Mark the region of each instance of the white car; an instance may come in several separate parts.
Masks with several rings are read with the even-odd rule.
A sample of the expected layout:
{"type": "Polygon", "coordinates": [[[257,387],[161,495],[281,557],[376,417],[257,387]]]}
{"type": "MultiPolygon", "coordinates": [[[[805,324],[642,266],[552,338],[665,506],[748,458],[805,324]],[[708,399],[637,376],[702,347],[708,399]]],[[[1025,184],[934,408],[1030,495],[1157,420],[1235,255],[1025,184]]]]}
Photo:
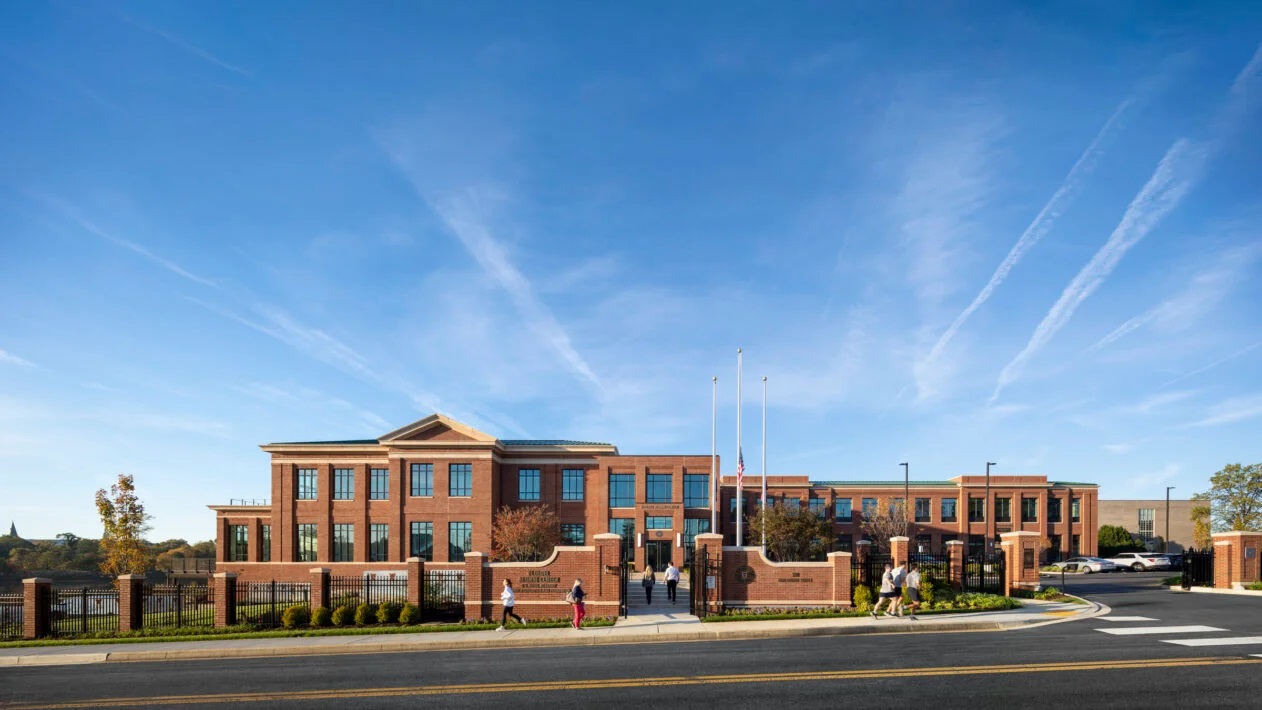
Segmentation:
{"type": "Polygon", "coordinates": [[[1129,569],[1135,572],[1158,569],[1170,569],[1170,559],[1158,554],[1129,552],[1116,554],[1109,560],[1119,567],[1129,569]]]}
{"type": "Polygon", "coordinates": [[[1111,561],[1106,559],[1093,557],[1075,557],[1050,565],[1068,572],[1080,572],[1086,574],[1097,572],[1106,572],[1117,571],[1121,568],[1111,561]]]}

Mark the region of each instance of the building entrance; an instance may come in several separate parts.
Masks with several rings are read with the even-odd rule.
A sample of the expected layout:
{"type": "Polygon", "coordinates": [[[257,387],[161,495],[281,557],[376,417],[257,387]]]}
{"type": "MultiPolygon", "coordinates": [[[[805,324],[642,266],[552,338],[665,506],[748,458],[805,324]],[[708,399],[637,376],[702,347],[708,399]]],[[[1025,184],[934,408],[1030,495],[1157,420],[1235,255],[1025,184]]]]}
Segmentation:
{"type": "Polygon", "coordinates": [[[645,550],[646,564],[652,566],[654,570],[660,574],[666,567],[668,562],[672,561],[673,545],[671,541],[645,541],[645,550]]]}

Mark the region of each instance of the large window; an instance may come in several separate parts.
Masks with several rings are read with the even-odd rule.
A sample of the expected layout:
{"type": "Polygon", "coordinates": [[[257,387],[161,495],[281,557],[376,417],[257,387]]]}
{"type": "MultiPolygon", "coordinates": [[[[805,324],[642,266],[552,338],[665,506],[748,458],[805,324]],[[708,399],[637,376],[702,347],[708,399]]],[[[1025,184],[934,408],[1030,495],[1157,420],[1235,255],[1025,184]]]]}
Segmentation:
{"type": "Polygon", "coordinates": [[[635,474],[609,474],[609,504],[611,508],[630,508],[635,506],[635,474]]]}
{"type": "Polygon", "coordinates": [[[426,521],[412,521],[410,527],[410,557],[416,557],[426,561],[433,561],[433,523],[426,521]]]}
{"type": "Polygon", "coordinates": [[[315,500],[317,497],[317,470],[309,468],[298,469],[297,482],[297,494],[296,498],[299,500],[315,500]]]}
{"type": "Polygon", "coordinates": [[[706,474],[684,474],[684,507],[705,508],[709,507],[710,495],[710,476],[706,474]]]}
{"type": "Polygon", "coordinates": [[[228,561],[233,562],[244,562],[248,561],[248,527],[243,525],[230,525],[228,528],[228,541],[229,539],[228,561]]]}
{"type": "Polygon", "coordinates": [[[876,498],[865,498],[862,499],[862,513],[864,518],[867,519],[873,517],[877,514],[877,506],[878,502],[876,498]]]}
{"type": "Polygon", "coordinates": [[[316,524],[305,523],[297,525],[296,537],[297,543],[297,562],[315,562],[318,558],[318,529],[316,524]]]}
{"type": "Polygon", "coordinates": [[[1022,522],[1037,522],[1038,518],[1038,499],[1030,497],[1022,497],[1021,501],[1022,507],[1022,522]]]}
{"type": "Polygon", "coordinates": [[[1138,533],[1145,542],[1151,542],[1155,534],[1154,529],[1155,513],[1155,509],[1138,509],[1138,533]]]}
{"type": "Polygon", "coordinates": [[[1071,522],[1076,523],[1081,521],[1081,498],[1077,497],[1074,497],[1071,502],[1071,522]]]}
{"type": "Polygon", "coordinates": [[[685,566],[690,565],[695,548],[696,540],[696,535],[710,532],[710,520],[698,518],[685,518],[684,523],[683,539],[684,551],[684,562],[685,566]]]}
{"type": "Polygon", "coordinates": [[[1047,521],[1050,523],[1058,523],[1062,522],[1062,500],[1057,497],[1049,497],[1048,504],[1047,521]]]}
{"type": "Polygon", "coordinates": [[[354,471],[350,468],[335,468],[333,475],[333,500],[352,500],[354,497],[354,471]]]}
{"type": "Polygon", "coordinates": [[[854,552],[853,538],[853,534],[847,533],[837,535],[834,544],[834,551],[843,552],[854,552]]]}
{"type": "Polygon", "coordinates": [[[672,528],[672,516],[646,516],[646,529],[651,530],[668,530],[672,528]]]}
{"type": "Polygon", "coordinates": [[[260,562],[270,562],[272,558],[271,551],[271,525],[262,525],[260,537],[260,562]]]}
{"type": "Polygon", "coordinates": [[[672,474],[659,474],[649,473],[646,477],[646,492],[645,503],[668,503],[672,502],[672,474]]]}
{"type": "Polygon", "coordinates": [[[850,523],[853,521],[852,498],[839,498],[834,500],[834,516],[835,522],[842,523],[850,523]]]}
{"type": "Polygon", "coordinates": [[[354,524],[333,524],[333,551],[332,562],[345,562],[354,561],[354,524]]]}
{"type": "Polygon", "coordinates": [[[472,551],[472,522],[449,522],[449,562],[456,562],[464,561],[466,553],[472,551]]]}
{"type": "Polygon", "coordinates": [[[374,562],[388,561],[388,524],[372,523],[370,527],[369,554],[369,561],[374,562]]]}
{"type": "Polygon", "coordinates": [[[584,500],[585,494],[585,471],[582,469],[563,469],[562,474],[562,501],[580,501],[584,500]]]}
{"type": "Polygon", "coordinates": [[[388,500],[389,476],[388,469],[382,468],[372,468],[370,471],[370,494],[369,496],[371,500],[388,500]]]}
{"type": "Polygon", "coordinates": [[[1011,522],[1011,498],[1008,497],[994,498],[995,512],[995,518],[996,522],[1011,522]]]}
{"type": "Polygon", "coordinates": [[[454,497],[468,497],[472,495],[472,465],[465,463],[454,463],[449,465],[449,496],[454,497]]]}
{"type": "Polygon", "coordinates": [[[820,519],[825,519],[827,516],[827,499],[818,497],[812,496],[808,498],[808,505],[810,512],[820,519]]]}
{"type": "Polygon", "coordinates": [[[1047,552],[1047,561],[1052,562],[1060,561],[1063,554],[1061,551],[1062,543],[1062,536],[1059,534],[1051,534],[1048,536],[1049,542],[1049,548],[1047,552]]]}
{"type": "Polygon", "coordinates": [[[411,496],[417,497],[422,496],[433,496],[433,464],[429,463],[412,463],[410,469],[410,486],[411,496]]]}
{"type": "Polygon", "coordinates": [[[609,532],[620,535],[621,539],[622,558],[624,562],[634,558],[635,540],[635,521],[631,518],[610,518],[609,523],[609,532]]]}
{"type": "Polygon", "coordinates": [[[518,474],[518,501],[532,502],[540,500],[540,469],[519,469],[518,474]]]}
{"type": "Polygon", "coordinates": [[[940,514],[941,512],[940,522],[957,522],[957,499],[953,497],[941,499],[940,506],[940,514]]]}
{"type": "Polygon", "coordinates": [[[585,524],[562,523],[560,527],[561,536],[563,545],[585,545],[585,524]]]}
{"type": "Polygon", "coordinates": [[[1077,534],[1073,534],[1071,537],[1071,548],[1070,552],[1071,556],[1077,556],[1081,554],[1081,537],[1077,534]]]}
{"type": "Polygon", "coordinates": [[[889,508],[889,515],[891,519],[899,519],[900,515],[903,520],[906,520],[906,512],[907,514],[905,499],[901,497],[890,499],[889,508]]]}
{"type": "Polygon", "coordinates": [[[932,535],[924,533],[916,534],[914,552],[921,554],[927,554],[932,553],[932,535]]]}
{"type": "Polygon", "coordinates": [[[985,521],[985,498],[970,497],[968,502],[969,508],[969,522],[980,522],[985,521]]]}
{"type": "Polygon", "coordinates": [[[915,522],[931,522],[931,498],[915,498],[914,509],[915,522]]]}

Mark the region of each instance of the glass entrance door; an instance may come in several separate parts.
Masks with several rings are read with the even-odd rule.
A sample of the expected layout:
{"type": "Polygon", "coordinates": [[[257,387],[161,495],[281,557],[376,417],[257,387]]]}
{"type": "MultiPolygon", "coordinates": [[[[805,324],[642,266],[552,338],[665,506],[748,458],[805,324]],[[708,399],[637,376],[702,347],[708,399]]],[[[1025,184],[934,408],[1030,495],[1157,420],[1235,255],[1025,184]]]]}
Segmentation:
{"type": "Polygon", "coordinates": [[[646,564],[651,565],[656,572],[660,574],[672,559],[673,546],[671,541],[645,541],[645,548],[646,564]]]}

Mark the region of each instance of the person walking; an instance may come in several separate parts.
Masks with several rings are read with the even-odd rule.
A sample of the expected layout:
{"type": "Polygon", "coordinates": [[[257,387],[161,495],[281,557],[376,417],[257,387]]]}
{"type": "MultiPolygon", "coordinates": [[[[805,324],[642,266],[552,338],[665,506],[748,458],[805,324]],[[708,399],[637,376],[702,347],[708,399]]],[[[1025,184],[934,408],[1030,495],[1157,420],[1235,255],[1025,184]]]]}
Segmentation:
{"type": "Polygon", "coordinates": [[[652,592],[656,581],[654,568],[649,563],[646,567],[642,575],[642,584],[644,588],[646,596],[646,604],[651,605],[652,592]]]}
{"type": "Polygon", "coordinates": [[[572,604],[574,612],[573,623],[573,628],[577,630],[582,630],[582,622],[585,617],[585,606],[583,600],[585,596],[581,579],[575,579],[572,589],[567,595],[566,600],[572,604]]]}
{"type": "Polygon", "coordinates": [[[921,604],[920,592],[921,582],[921,576],[916,562],[910,562],[910,570],[907,575],[906,582],[908,600],[909,616],[909,620],[918,620],[915,613],[921,604]]]}
{"type": "Polygon", "coordinates": [[[879,592],[879,598],[873,608],[871,613],[874,619],[879,619],[879,612],[883,603],[889,602],[889,606],[885,612],[886,616],[892,616],[890,611],[893,607],[896,594],[891,564],[886,562],[881,580],[879,592]]]}
{"type": "Polygon", "coordinates": [[[676,602],[677,596],[677,588],[680,577],[680,570],[670,561],[664,573],[664,578],[666,583],[667,595],[672,605],[676,602]]]}
{"type": "Polygon", "coordinates": [[[504,631],[509,617],[511,617],[524,626],[528,623],[525,619],[519,616],[513,611],[515,603],[515,594],[512,585],[511,580],[507,578],[503,580],[503,589],[501,593],[501,599],[503,606],[502,619],[497,631],[504,631]]]}
{"type": "Polygon", "coordinates": [[[903,617],[903,587],[906,580],[906,561],[896,561],[895,565],[891,572],[895,595],[893,598],[892,610],[897,617],[903,617]]]}

